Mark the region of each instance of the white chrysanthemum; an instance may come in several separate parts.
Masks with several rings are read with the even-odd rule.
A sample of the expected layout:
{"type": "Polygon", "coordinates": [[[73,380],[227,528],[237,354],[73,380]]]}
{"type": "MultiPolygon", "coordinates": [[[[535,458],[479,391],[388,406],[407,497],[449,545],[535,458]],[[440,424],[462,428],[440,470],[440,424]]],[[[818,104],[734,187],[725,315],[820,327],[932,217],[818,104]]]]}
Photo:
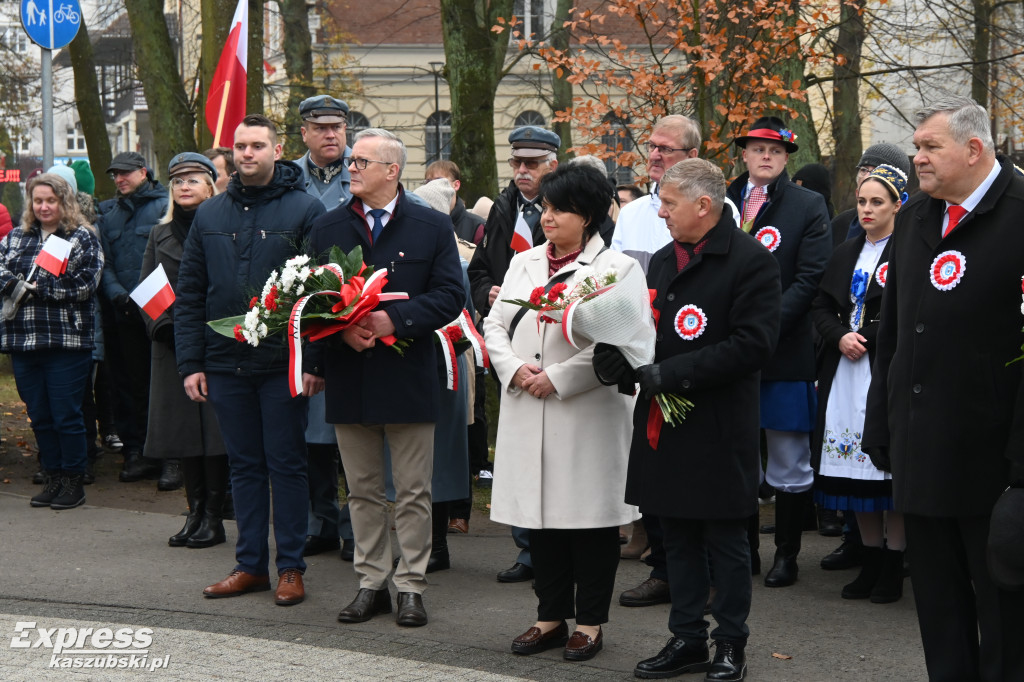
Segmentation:
{"type": "Polygon", "coordinates": [[[290,292],[297,276],[297,270],[287,267],[282,270],[281,277],[281,291],[286,292],[290,292]]]}
{"type": "Polygon", "coordinates": [[[617,281],[617,277],[618,273],[614,268],[610,268],[601,273],[601,281],[605,284],[611,283],[617,281]]]}
{"type": "Polygon", "coordinates": [[[305,290],[303,284],[299,284],[295,290],[295,294],[298,296],[302,296],[305,290]]]}
{"type": "Polygon", "coordinates": [[[311,258],[307,255],[301,254],[286,261],[286,266],[293,267],[297,267],[305,265],[311,258]]]}
{"type": "Polygon", "coordinates": [[[249,331],[255,330],[259,322],[259,316],[260,310],[257,308],[252,308],[245,314],[244,323],[244,328],[249,331]]]}
{"type": "Polygon", "coordinates": [[[596,273],[594,269],[590,266],[582,266],[574,272],[573,279],[573,283],[579,283],[584,281],[590,277],[593,277],[596,273]]]}
{"type": "Polygon", "coordinates": [[[325,270],[325,268],[323,267],[319,267],[312,271],[314,275],[319,276],[323,274],[325,270]]]}
{"type": "Polygon", "coordinates": [[[272,271],[269,276],[266,282],[262,291],[261,300],[265,299],[270,292],[273,287],[277,282],[277,271],[272,271]]]}
{"type": "Polygon", "coordinates": [[[266,324],[261,322],[258,326],[256,331],[260,338],[265,338],[268,334],[268,328],[266,324]]]}

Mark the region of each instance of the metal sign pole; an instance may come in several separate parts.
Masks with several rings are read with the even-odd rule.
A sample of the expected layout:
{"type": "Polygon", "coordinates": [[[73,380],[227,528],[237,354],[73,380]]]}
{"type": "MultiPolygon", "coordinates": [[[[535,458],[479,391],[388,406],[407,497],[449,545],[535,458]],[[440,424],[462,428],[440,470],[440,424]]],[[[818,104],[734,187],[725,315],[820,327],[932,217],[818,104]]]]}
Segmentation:
{"type": "Polygon", "coordinates": [[[52,50],[41,48],[42,105],[43,168],[48,169],[53,166],[54,150],[53,107],[52,50]]]}

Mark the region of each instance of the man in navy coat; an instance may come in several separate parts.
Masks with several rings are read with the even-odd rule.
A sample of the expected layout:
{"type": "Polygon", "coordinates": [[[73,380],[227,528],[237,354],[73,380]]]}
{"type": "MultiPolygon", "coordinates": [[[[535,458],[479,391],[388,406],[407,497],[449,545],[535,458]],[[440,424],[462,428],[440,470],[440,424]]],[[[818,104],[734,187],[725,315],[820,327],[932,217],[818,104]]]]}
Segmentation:
{"type": "Polygon", "coordinates": [[[384,442],[389,443],[396,496],[395,523],[401,554],[393,579],[398,592],[398,625],[421,626],[428,622],[421,595],[426,586],[425,573],[431,547],[431,486],[434,423],[437,419],[440,390],[432,332],[456,319],[464,303],[462,271],[449,217],[409,201],[399,181],[406,161],[405,147],[393,133],[380,129],[365,129],[356,136],[349,165],[353,198],[314,223],[311,247],[315,253],[325,253],[335,244],[346,252],[361,245],[364,263],[388,270],[387,292],[406,292],[410,299],[392,302],[369,314],[361,323],[338,334],[325,356],[326,419],[335,426],[344,469],[350,489],[349,501],[355,542],[354,567],[360,580],[359,593],[337,618],[342,622],[365,622],[377,614],[392,612],[387,580],[392,567],[389,515],[385,495],[384,442]],[[402,355],[377,340],[393,335],[411,341],[402,355]]]}

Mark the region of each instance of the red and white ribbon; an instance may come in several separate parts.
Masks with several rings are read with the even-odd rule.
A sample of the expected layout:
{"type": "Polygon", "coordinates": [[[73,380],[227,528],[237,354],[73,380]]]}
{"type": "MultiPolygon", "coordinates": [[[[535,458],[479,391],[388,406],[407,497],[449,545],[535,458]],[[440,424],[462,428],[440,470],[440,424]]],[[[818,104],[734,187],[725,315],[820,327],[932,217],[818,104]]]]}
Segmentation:
{"type": "Polygon", "coordinates": [[[484,340],[477,330],[471,319],[468,311],[464,308],[456,322],[463,332],[464,336],[473,347],[477,366],[487,369],[491,368],[488,354],[484,340]]]}
{"type": "Polygon", "coordinates": [[[436,330],[435,333],[439,339],[446,370],[446,388],[451,391],[456,391],[458,388],[458,369],[454,345],[448,335],[442,330],[436,330]]]}

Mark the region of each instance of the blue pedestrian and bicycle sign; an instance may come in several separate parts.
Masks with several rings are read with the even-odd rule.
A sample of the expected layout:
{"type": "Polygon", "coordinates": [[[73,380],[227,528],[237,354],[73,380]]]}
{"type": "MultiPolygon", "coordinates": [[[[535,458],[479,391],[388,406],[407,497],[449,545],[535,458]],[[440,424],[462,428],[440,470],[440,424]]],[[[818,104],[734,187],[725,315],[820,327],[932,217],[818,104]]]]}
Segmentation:
{"type": "Polygon", "coordinates": [[[29,37],[37,44],[46,49],[59,49],[69,44],[77,34],[82,20],[81,7],[78,0],[22,0],[21,9],[22,23],[29,37]]]}

